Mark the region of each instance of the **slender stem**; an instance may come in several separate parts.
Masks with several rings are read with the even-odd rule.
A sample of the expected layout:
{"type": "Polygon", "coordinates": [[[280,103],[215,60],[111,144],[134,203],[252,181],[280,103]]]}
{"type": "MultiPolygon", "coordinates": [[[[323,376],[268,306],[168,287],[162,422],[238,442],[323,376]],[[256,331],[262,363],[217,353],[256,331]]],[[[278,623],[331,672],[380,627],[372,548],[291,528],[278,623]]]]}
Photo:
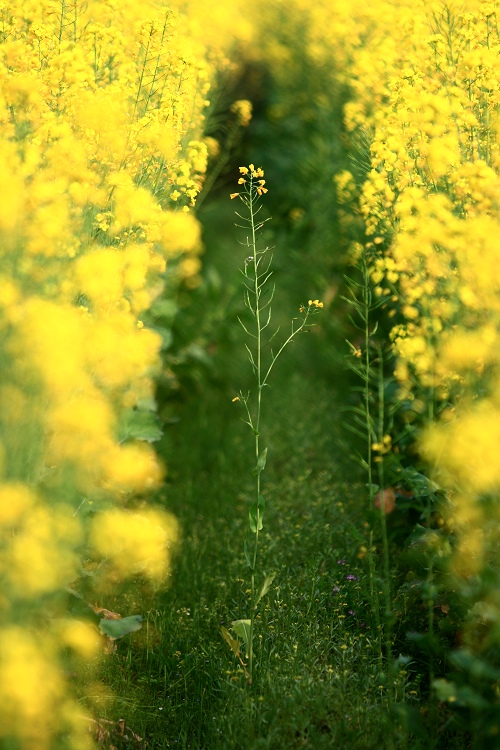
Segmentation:
{"type": "MultiPolygon", "coordinates": [[[[434,633],[434,606],[433,581],[434,579],[433,562],[432,558],[429,566],[427,578],[427,583],[429,588],[428,611],[428,632],[432,640],[434,633]]],[[[429,683],[431,690],[434,680],[434,656],[432,650],[429,657],[429,683]]]]}
{"type": "Polygon", "coordinates": [[[65,0],[61,0],[61,12],[60,17],[59,32],[58,39],[59,45],[61,45],[63,33],[65,16],[66,6],[65,0]]]}
{"type": "MultiPolygon", "coordinates": [[[[391,603],[392,589],[390,579],[390,563],[386,516],[386,504],[387,500],[384,489],[384,467],[382,454],[378,466],[378,473],[380,489],[380,515],[383,549],[383,573],[385,650],[387,677],[387,703],[390,716],[393,699],[393,675],[392,652],[392,608],[391,603]]],[[[385,400],[383,364],[384,360],[381,346],[378,346],[378,442],[383,443],[384,431],[385,400]]],[[[387,739],[389,749],[394,746],[391,724],[387,739]]]]}
{"type": "MultiPolygon", "coordinates": [[[[363,373],[364,383],[364,392],[365,416],[367,447],[367,470],[369,505],[370,511],[374,505],[372,454],[372,441],[373,437],[371,407],[370,377],[371,369],[370,328],[371,294],[367,265],[365,259],[362,264],[363,280],[363,306],[362,319],[364,323],[364,369],[363,373]]],[[[369,548],[368,552],[371,600],[378,632],[380,633],[380,612],[378,586],[374,586],[375,570],[375,564],[373,552],[373,531],[371,531],[369,548]]],[[[382,653],[381,640],[379,640],[379,657],[382,662],[382,653]]]]}
{"type": "MultiPolygon", "coordinates": [[[[385,496],[382,494],[383,499],[380,504],[380,513],[383,543],[383,557],[385,584],[385,593],[386,617],[389,617],[391,608],[390,575],[390,570],[389,551],[387,529],[385,503],[385,496]]],[[[378,379],[378,403],[379,419],[378,439],[381,444],[384,436],[384,412],[385,408],[384,385],[383,356],[381,348],[379,348],[378,379]]],[[[383,463],[383,459],[378,463],[379,471],[379,478],[381,493],[383,493],[384,476],[383,463]]]]}
{"type": "MultiPolygon", "coordinates": [[[[255,306],[256,336],[256,355],[255,374],[257,381],[257,406],[254,427],[256,466],[259,459],[259,441],[262,395],[262,336],[259,279],[258,261],[256,243],[255,216],[254,203],[255,194],[251,186],[248,203],[251,228],[251,244],[253,261],[255,306]]],[[[253,664],[254,660],[253,645],[253,639],[256,608],[255,575],[257,561],[260,519],[260,506],[259,499],[261,492],[261,480],[260,471],[257,471],[256,482],[256,516],[254,546],[251,571],[251,602],[249,648],[249,683],[253,681],[253,664]]]]}
{"type": "Polygon", "coordinates": [[[370,510],[373,506],[372,457],[372,432],[370,402],[370,368],[371,364],[370,351],[370,342],[369,317],[371,298],[371,291],[369,286],[368,271],[364,263],[363,268],[364,283],[363,292],[365,332],[365,357],[364,380],[364,393],[366,424],[367,446],[367,456],[369,496],[370,510]]]}
{"type": "Polygon", "coordinates": [[[266,384],[269,376],[278,358],[287,345],[289,344],[296,335],[306,327],[309,314],[309,310],[305,310],[305,316],[300,325],[297,329],[293,329],[292,332],[282,345],[278,351],[276,355],[274,355],[271,363],[263,379],[262,384],[263,388],[266,384]]]}

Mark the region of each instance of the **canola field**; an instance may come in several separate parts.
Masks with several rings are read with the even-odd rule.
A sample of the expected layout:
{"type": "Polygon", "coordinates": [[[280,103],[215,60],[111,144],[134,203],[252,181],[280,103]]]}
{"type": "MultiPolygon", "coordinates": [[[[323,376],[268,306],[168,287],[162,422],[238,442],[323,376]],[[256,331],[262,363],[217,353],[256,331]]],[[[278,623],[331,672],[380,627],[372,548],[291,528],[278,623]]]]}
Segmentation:
{"type": "MultiPolygon", "coordinates": [[[[314,311],[327,379],[335,380],[344,357],[352,373],[343,400],[351,411],[352,442],[360,467],[353,554],[364,572],[381,690],[377,702],[388,721],[387,747],[496,747],[500,733],[500,510],[500,283],[496,263],[500,254],[500,9],[495,1],[370,0],[354,6],[341,0],[263,0],[227,2],[136,0],[6,0],[0,3],[0,562],[0,747],[12,750],[133,746],[110,736],[106,723],[120,719],[109,706],[95,710],[85,696],[107,689],[100,665],[143,629],[156,592],[175,584],[176,560],[190,553],[181,539],[189,533],[168,504],[169,459],[159,447],[170,425],[163,408],[183,376],[175,373],[177,337],[193,347],[210,314],[201,307],[199,320],[183,323],[185,303],[207,287],[205,245],[216,245],[202,207],[230,204],[251,169],[262,205],[271,205],[277,224],[310,253],[301,261],[315,283],[293,311],[314,311]],[[402,610],[418,652],[418,692],[410,680],[400,695],[402,610]],[[116,592],[145,591],[145,611],[115,612],[116,592]]],[[[257,551],[250,562],[252,615],[217,634],[229,660],[239,659],[240,688],[256,708],[259,677],[252,678],[254,612],[273,588],[274,577],[262,573],[260,595],[255,587],[257,551]]],[[[247,741],[185,737],[183,746],[146,737],[143,747],[280,747],[254,738],[247,741]]],[[[250,526],[258,544],[262,495],[259,488],[250,526]]],[[[206,374],[189,397],[201,402],[211,396],[206,374]]],[[[301,736],[288,747],[321,747],[301,736]]],[[[265,455],[257,451],[257,475],[265,469],[265,455]]],[[[344,739],[345,747],[372,747],[344,739]]]]}

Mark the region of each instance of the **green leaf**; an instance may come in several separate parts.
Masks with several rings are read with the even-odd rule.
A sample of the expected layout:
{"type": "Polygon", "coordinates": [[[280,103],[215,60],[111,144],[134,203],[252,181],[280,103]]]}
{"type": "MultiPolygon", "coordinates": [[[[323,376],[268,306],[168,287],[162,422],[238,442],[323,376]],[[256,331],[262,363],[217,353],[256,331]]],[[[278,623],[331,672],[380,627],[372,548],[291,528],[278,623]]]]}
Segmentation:
{"type": "Polygon", "coordinates": [[[251,621],[248,619],[241,619],[232,622],[232,626],[239,637],[244,641],[247,653],[249,652],[250,642],[250,631],[251,621]]]}
{"type": "Polygon", "coordinates": [[[262,530],[263,526],[263,518],[265,506],[265,500],[263,496],[259,495],[258,501],[253,504],[249,510],[249,520],[250,528],[253,533],[262,530]]]}
{"type": "Polygon", "coordinates": [[[263,526],[262,516],[261,514],[257,515],[257,504],[255,503],[249,510],[249,522],[250,528],[253,533],[262,530],[263,526]]]}
{"type": "Polygon", "coordinates": [[[268,450],[266,447],[259,456],[254,472],[255,474],[259,474],[265,469],[267,458],[267,454],[268,450]]]}
{"type": "Polygon", "coordinates": [[[439,700],[442,701],[447,701],[451,699],[453,703],[456,699],[457,688],[455,684],[444,679],[438,679],[433,682],[433,687],[439,700]]]}
{"type": "Polygon", "coordinates": [[[157,408],[157,403],[154,397],[145,397],[138,400],[137,403],[136,408],[142,411],[156,412],[157,408]]]}
{"type": "Polygon", "coordinates": [[[418,472],[412,467],[407,467],[400,473],[400,478],[409,484],[415,495],[422,496],[428,496],[439,490],[439,486],[427,477],[424,475],[418,472]]]}
{"type": "Polygon", "coordinates": [[[352,423],[347,423],[349,422],[342,421],[342,426],[349,430],[351,432],[355,434],[364,439],[366,439],[366,432],[356,428],[352,423]]]}
{"type": "Polygon", "coordinates": [[[277,574],[278,573],[274,572],[266,575],[264,582],[258,597],[255,603],[256,606],[262,598],[267,594],[277,574]]]}
{"type": "Polygon", "coordinates": [[[428,531],[428,529],[420,524],[417,523],[409,536],[406,541],[406,545],[420,544],[424,542],[428,531]]]}
{"type": "Polygon", "coordinates": [[[142,615],[135,615],[115,620],[101,619],[99,626],[100,632],[115,640],[124,636],[130,633],[138,631],[142,628],[142,615]]]}
{"type": "Polygon", "coordinates": [[[235,655],[238,657],[240,653],[240,642],[236,639],[232,638],[232,637],[228,630],[222,625],[221,632],[223,637],[235,655]]]}
{"type": "Polygon", "coordinates": [[[119,438],[120,442],[130,439],[134,439],[146,441],[151,443],[160,439],[163,433],[157,415],[151,411],[133,409],[129,409],[123,413],[119,430],[119,438]]]}
{"type": "Polygon", "coordinates": [[[162,317],[172,321],[178,311],[177,305],[174,301],[163,298],[161,298],[154,301],[151,307],[151,312],[155,317],[160,318],[162,317]]]}

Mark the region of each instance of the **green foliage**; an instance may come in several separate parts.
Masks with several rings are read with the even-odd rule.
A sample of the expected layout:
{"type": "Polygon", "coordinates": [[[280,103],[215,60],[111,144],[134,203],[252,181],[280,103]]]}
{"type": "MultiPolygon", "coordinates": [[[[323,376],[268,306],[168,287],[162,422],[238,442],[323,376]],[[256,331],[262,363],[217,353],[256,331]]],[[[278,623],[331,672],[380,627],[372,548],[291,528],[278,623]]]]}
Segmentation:
{"type": "Polygon", "coordinates": [[[257,501],[250,507],[249,512],[249,521],[250,529],[254,534],[262,530],[263,526],[263,522],[265,506],[265,501],[264,496],[260,494],[257,501]]]}
{"type": "Polygon", "coordinates": [[[120,442],[125,442],[126,440],[133,439],[143,440],[150,443],[155,442],[161,439],[163,432],[158,418],[153,409],[129,409],[122,412],[121,417],[118,434],[120,442]]]}
{"type": "Polygon", "coordinates": [[[136,632],[142,628],[142,621],[143,619],[141,615],[135,615],[117,619],[101,619],[99,625],[100,632],[114,640],[121,638],[131,633],[136,632]]]}
{"type": "Polygon", "coordinates": [[[243,641],[245,645],[247,654],[251,651],[251,620],[247,619],[240,619],[232,622],[232,626],[235,632],[243,641]]]}

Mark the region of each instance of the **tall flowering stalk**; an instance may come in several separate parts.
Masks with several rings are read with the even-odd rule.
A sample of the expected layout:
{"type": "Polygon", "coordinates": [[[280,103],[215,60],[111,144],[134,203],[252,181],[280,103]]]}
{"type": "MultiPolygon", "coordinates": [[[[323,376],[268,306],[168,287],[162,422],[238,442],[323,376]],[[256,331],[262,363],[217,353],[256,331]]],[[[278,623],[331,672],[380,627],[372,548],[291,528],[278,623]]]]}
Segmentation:
{"type": "MultiPolygon", "coordinates": [[[[324,305],[318,300],[310,300],[299,308],[300,317],[292,320],[291,332],[274,352],[270,345],[280,329],[268,332],[271,323],[274,286],[269,283],[272,275],[270,247],[259,247],[259,235],[267,219],[258,218],[262,208],[260,199],[268,192],[263,170],[250,163],[249,167],[240,167],[239,191],[231,194],[231,199],[239,198],[246,209],[243,214],[235,212],[242,224],[236,224],[247,232],[245,240],[240,243],[248,250],[243,269],[245,304],[253,318],[253,326],[249,327],[239,320],[250,341],[245,345],[256,383],[256,397],[240,392],[233,400],[241,403],[245,411],[245,422],[250,428],[254,438],[255,474],[255,490],[254,499],[249,511],[249,526],[253,537],[250,545],[245,542],[245,558],[251,574],[250,618],[233,621],[232,625],[236,633],[244,641],[248,662],[245,668],[249,684],[252,684],[255,665],[253,642],[255,619],[259,602],[269,591],[276,573],[258,575],[258,561],[259,535],[262,530],[266,502],[262,490],[262,473],[266,466],[268,448],[262,446],[261,429],[262,395],[277,360],[296,335],[310,326],[309,318],[324,305]],[[266,360],[262,353],[269,345],[270,357],[266,360]]],[[[239,651],[240,643],[223,628],[223,636],[243,664],[239,651]]]]}
{"type": "MultiPolygon", "coordinates": [[[[392,416],[385,400],[384,352],[381,344],[373,341],[378,329],[378,323],[374,321],[376,311],[386,303],[387,299],[384,295],[376,297],[372,291],[366,254],[358,259],[358,267],[362,278],[360,282],[346,277],[348,296],[342,298],[351,306],[355,316],[350,320],[363,338],[362,348],[347,342],[350,348],[349,367],[362,381],[362,386],[357,388],[361,396],[361,403],[348,409],[351,414],[351,420],[346,426],[365,441],[365,454],[356,457],[358,462],[366,472],[369,507],[370,511],[376,506],[379,510],[380,533],[382,540],[382,556],[383,574],[376,577],[373,541],[373,532],[371,532],[368,552],[370,593],[377,630],[381,625],[379,593],[384,593],[384,631],[386,664],[389,681],[388,700],[392,698],[391,670],[392,666],[392,628],[393,624],[389,547],[386,519],[389,503],[385,488],[384,469],[384,457],[391,449],[391,436],[385,432],[392,416]]],[[[382,646],[379,653],[382,659],[382,646]]]]}

